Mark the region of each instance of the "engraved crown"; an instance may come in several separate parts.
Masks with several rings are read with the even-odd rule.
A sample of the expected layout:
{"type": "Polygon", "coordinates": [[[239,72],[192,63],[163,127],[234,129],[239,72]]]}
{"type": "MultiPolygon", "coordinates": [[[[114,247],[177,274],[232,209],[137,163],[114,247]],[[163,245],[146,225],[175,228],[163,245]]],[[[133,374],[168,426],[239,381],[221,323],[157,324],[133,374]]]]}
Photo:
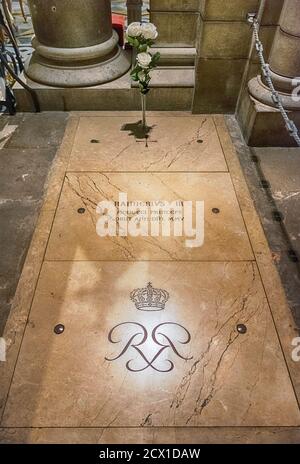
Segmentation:
{"type": "Polygon", "coordinates": [[[131,300],[134,302],[137,309],[143,311],[160,311],[165,309],[166,304],[169,299],[169,294],[166,290],[158,289],[153,288],[151,283],[148,283],[147,288],[137,289],[132,292],[130,296],[131,300]]]}

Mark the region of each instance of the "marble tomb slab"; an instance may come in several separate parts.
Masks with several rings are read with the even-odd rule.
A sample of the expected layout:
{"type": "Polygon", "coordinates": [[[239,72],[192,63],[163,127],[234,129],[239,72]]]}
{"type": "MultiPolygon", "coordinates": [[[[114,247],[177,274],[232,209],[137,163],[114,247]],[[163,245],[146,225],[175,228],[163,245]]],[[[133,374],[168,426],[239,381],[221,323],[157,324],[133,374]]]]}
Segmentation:
{"type": "Polygon", "coordinates": [[[237,426],[299,426],[300,422],[298,407],[255,262],[239,263],[145,263],[55,262],[44,263],[32,307],[3,419],[2,427],[142,427],[237,426]],[[137,309],[136,303],[141,301],[132,290],[148,287],[148,282],[161,291],[159,300],[165,308],[153,311],[137,309]],[[65,331],[59,336],[52,329],[59,323],[65,324],[65,331]],[[248,330],[244,334],[237,332],[237,324],[244,324],[248,330]]]}
{"type": "Polygon", "coordinates": [[[250,260],[254,259],[247,233],[229,174],[224,173],[67,173],[52,231],[46,256],[46,260],[127,260],[132,261],[155,260],[169,261],[184,260],[199,261],[250,260]],[[97,211],[97,205],[104,200],[118,201],[120,192],[126,193],[129,202],[176,201],[194,201],[204,201],[205,220],[204,233],[204,244],[199,247],[190,248],[186,246],[187,236],[174,236],[171,228],[172,236],[150,236],[150,226],[154,222],[148,217],[148,236],[133,237],[129,235],[125,237],[116,236],[100,237],[97,233],[96,228],[100,215],[97,211]],[[79,215],[78,211],[85,211],[79,215]]]}
{"type": "Polygon", "coordinates": [[[142,171],[146,172],[153,171],[188,171],[192,172],[205,171],[228,171],[214,123],[213,118],[204,116],[192,116],[188,118],[184,116],[151,116],[147,119],[148,125],[151,129],[146,142],[143,131],[138,127],[139,117],[119,116],[81,117],[79,124],[68,168],[69,171],[142,171]]]}

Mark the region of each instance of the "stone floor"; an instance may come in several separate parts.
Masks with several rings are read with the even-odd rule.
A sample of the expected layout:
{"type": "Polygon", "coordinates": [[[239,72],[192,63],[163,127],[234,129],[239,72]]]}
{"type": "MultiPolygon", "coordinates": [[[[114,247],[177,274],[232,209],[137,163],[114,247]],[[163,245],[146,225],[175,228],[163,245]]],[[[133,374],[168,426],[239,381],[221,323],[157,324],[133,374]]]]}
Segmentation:
{"type": "Polygon", "coordinates": [[[299,213],[300,207],[299,189],[300,181],[300,148],[250,148],[246,146],[241,136],[240,130],[234,117],[228,116],[227,123],[241,164],[256,208],[258,212],[273,255],[273,259],[279,271],[296,325],[300,332],[300,238],[299,234],[300,228],[300,217],[299,213]],[[262,188],[262,181],[266,181],[267,188],[262,188]]]}
{"type": "Polygon", "coordinates": [[[0,239],[0,335],[2,335],[29,246],[42,202],[44,187],[50,168],[58,147],[62,140],[68,115],[63,113],[51,114],[44,113],[40,115],[31,114],[12,116],[3,115],[0,119],[1,140],[0,163],[0,212],[1,216],[0,239]]]}
{"type": "Polygon", "coordinates": [[[3,442],[143,442],[148,443],[237,442],[300,442],[300,365],[291,359],[292,343],[297,333],[274,262],[245,181],[238,158],[223,117],[192,116],[186,113],[150,113],[148,121],[151,130],[146,138],[139,132],[138,113],[118,113],[73,113],[69,119],[63,142],[56,156],[47,191],[4,335],[8,345],[7,362],[0,364],[1,383],[0,394],[1,421],[0,438],[3,442]],[[129,202],[180,201],[204,201],[205,232],[203,247],[187,248],[184,237],[175,236],[101,237],[95,232],[100,213],[96,206],[102,201],[118,201],[120,192],[127,193],[129,202]],[[61,323],[65,331],[57,335],[54,330],[61,323]],[[153,304],[145,308],[144,294],[153,304]]]}

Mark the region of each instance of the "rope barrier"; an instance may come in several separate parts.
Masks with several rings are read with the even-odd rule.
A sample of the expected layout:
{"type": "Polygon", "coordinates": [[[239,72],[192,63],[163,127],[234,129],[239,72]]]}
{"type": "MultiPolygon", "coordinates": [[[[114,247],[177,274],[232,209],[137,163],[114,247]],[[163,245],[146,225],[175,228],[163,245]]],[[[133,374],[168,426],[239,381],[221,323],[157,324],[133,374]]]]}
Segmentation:
{"type": "Polygon", "coordinates": [[[298,129],[293,121],[289,118],[288,114],[283,105],[282,100],[279,94],[276,90],[273,83],[271,75],[269,66],[266,62],[263,51],[264,51],[263,45],[259,37],[259,23],[256,17],[252,15],[248,15],[248,21],[252,26],[254,31],[255,45],[256,50],[260,61],[263,76],[271,92],[274,104],[279,110],[284,120],[287,129],[291,137],[293,137],[299,147],[300,147],[300,138],[298,129]]]}

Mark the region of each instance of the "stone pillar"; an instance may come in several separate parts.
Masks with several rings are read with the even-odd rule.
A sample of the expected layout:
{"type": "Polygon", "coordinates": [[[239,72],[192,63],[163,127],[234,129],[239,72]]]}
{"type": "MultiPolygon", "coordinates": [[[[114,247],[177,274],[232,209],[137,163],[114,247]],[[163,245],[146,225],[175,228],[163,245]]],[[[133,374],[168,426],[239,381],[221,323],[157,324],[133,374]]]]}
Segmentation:
{"type": "MultiPolygon", "coordinates": [[[[293,82],[295,77],[300,77],[300,0],[285,0],[278,29],[275,37],[270,56],[270,69],[274,85],[277,91],[281,94],[282,102],[286,109],[293,110],[300,110],[300,102],[296,100],[292,97],[292,93],[295,88],[295,82],[293,82]]],[[[269,106],[276,107],[272,99],[271,93],[261,76],[257,76],[250,81],[248,86],[250,95],[259,101],[269,106]]]]}
{"type": "Polygon", "coordinates": [[[127,0],[126,4],[127,6],[127,12],[128,24],[129,24],[133,22],[141,22],[142,20],[142,12],[143,0],[127,0]]]}
{"type": "Polygon", "coordinates": [[[128,57],[118,44],[118,34],[112,29],[111,10],[110,0],[29,0],[29,7],[31,12],[35,36],[33,40],[34,53],[25,66],[25,74],[33,81],[55,87],[80,87],[91,86],[111,81],[123,75],[130,68],[130,61],[128,57]]]}

